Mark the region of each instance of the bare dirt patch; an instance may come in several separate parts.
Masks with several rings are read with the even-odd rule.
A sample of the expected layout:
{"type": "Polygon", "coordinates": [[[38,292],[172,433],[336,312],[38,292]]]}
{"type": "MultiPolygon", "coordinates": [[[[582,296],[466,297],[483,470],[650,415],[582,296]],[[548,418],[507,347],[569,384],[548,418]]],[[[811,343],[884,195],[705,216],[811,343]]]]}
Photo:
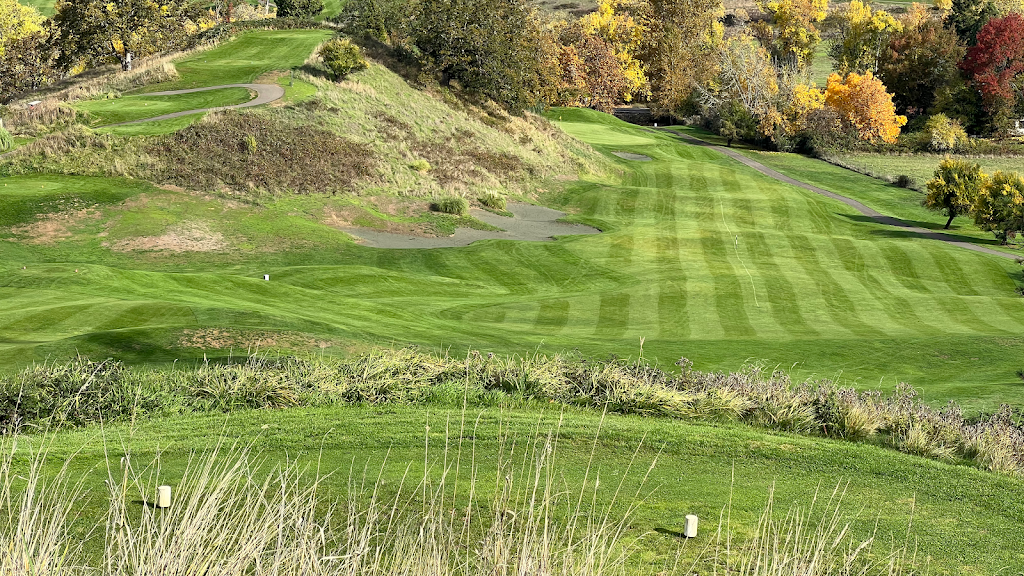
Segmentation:
{"type": "Polygon", "coordinates": [[[164,251],[180,253],[185,252],[212,252],[226,249],[229,245],[222,234],[211,230],[208,223],[197,221],[192,221],[179,224],[167,230],[165,234],[158,236],[148,236],[128,238],[116,242],[111,245],[112,250],[124,252],[135,251],[164,251]]]}
{"type": "Polygon", "coordinates": [[[302,333],[235,330],[217,328],[185,329],[178,340],[177,345],[184,348],[211,349],[256,349],[274,348],[297,349],[322,349],[339,346],[336,342],[314,338],[302,333]]]}
{"type": "Polygon", "coordinates": [[[22,241],[32,244],[52,245],[73,235],[72,229],[78,226],[84,221],[97,219],[101,215],[98,210],[91,208],[37,215],[41,219],[33,223],[11,228],[11,233],[22,237],[22,241]]]}

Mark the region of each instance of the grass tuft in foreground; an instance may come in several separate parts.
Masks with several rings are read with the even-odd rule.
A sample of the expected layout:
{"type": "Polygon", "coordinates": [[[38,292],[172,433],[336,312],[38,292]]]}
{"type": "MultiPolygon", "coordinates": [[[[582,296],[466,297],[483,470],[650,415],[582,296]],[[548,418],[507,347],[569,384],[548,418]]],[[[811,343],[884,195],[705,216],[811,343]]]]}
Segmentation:
{"type": "Polygon", "coordinates": [[[875,553],[873,535],[864,541],[851,535],[838,488],[823,506],[814,498],[806,510],[795,508],[777,520],[771,496],[753,537],[747,538],[724,511],[714,554],[700,553],[690,567],[674,559],[671,551],[658,552],[660,558],[641,558],[645,533],[630,525],[657,461],[645,465],[639,445],[618,480],[604,480],[592,455],[581,477],[568,482],[560,465],[559,429],[522,439],[506,432],[500,437],[496,465],[482,475],[474,442],[453,435],[476,434],[475,427],[464,420],[446,437],[443,452],[424,444],[423,473],[418,477],[407,468],[397,483],[386,481],[395,465],[385,460],[379,471],[351,468],[344,494],[337,502],[325,496],[327,474],[292,462],[269,467],[257,451],[221,443],[206,453],[193,453],[181,474],[164,472],[159,454],[151,462],[134,456],[127,445],[122,458],[106,457],[106,503],[98,509],[104,528],[80,537],[71,525],[85,495],[65,462],[56,474],[45,479],[46,449],[29,456],[30,465],[24,480],[11,464],[19,452],[17,441],[7,441],[0,471],[0,508],[0,536],[11,545],[0,548],[0,568],[9,576],[138,576],[212,574],[223,576],[386,576],[512,576],[521,574],[603,576],[643,573],[660,564],[663,574],[689,574],[699,568],[749,575],[772,574],[889,576],[909,573],[906,549],[875,553]],[[152,504],[155,486],[174,481],[171,507],[158,509],[152,504]]]}

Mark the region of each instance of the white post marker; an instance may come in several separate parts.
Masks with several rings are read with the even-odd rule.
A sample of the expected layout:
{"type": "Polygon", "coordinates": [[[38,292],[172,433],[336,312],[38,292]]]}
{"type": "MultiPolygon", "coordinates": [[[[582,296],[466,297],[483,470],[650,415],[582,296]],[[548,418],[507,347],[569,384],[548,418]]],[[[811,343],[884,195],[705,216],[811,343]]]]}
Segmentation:
{"type": "Polygon", "coordinates": [[[687,538],[695,538],[697,535],[698,521],[698,517],[695,515],[688,515],[685,517],[685,521],[684,536],[687,538]]]}
{"type": "Polygon", "coordinates": [[[171,487],[166,485],[158,487],[158,492],[156,506],[158,508],[169,508],[171,504],[171,487]]]}
{"type": "Polygon", "coordinates": [[[271,280],[270,279],[270,275],[269,274],[265,274],[264,276],[264,280],[267,281],[271,280]]]}

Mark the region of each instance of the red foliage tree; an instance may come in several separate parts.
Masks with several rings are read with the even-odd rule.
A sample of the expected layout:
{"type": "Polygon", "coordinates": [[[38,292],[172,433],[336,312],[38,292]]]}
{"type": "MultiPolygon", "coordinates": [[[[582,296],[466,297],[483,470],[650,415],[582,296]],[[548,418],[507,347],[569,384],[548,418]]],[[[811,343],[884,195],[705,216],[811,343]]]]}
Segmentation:
{"type": "Polygon", "coordinates": [[[972,79],[977,89],[981,92],[986,111],[998,124],[1006,118],[997,118],[1012,111],[1017,97],[1015,82],[1024,71],[1024,17],[1015,13],[1002,18],[992,19],[978,32],[976,45],[969,49],[961,67],[972,79]]]}

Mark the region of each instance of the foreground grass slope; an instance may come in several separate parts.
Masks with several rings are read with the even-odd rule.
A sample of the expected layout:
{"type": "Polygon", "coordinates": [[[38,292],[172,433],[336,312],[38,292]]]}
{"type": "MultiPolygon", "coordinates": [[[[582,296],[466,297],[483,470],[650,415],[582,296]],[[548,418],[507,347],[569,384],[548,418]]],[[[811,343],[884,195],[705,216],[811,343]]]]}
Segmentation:
{"type": "MultiPolygon", "coordinates": [[[[606,233],[596,236],[565,238],[553,243],[482,242],[461,249],[379,251],[358,246],[324,222],[325,201],[314,196],[283,196],[253,204],[214,195],[185,195],[119,180],[60,179],[53,184],[105,187],[129,199],[98,202],[38,181],[42,176],[8,178],[0,192],[28,207],[6,222],[12,242],[3,243],[5,356],[12,363],[68,354],[111,355],[134,362],[171,361],[182,357],[223,354],[261,342],[264,347],[300,345],[345,351],[363,343],[410,342],[465,350],[579,349],[592,354],[633,354],[644,337],[644,355],[670,363],[682,355],[694,359],[698,368],[735,368],[751,358],[795,368],[796,375],[844,376],[864,386],[891,387],[897,378],[920,386],[930,399],[957,398],[974,409],[1024,401],[1024,390],[1015,374],[1024,355],[1024,304],[1015,291],[1022,279],[1015,263],[900,234],[848,214],[846,206],[771,180],[714,152],[589,111],[557,110],[550,115],[566,131],[603,152],[627,151],[651,156],[652,162],[631,162],[608,155],[622,175],[554,185],[546,198],[606,233]],[[98,211],[67,220],[67,237],[45,236],[50,217],[37,216],[65,204],[98,211]],[[173,251],[154,239],[171,237],[215,242],[203,250],[173,251]]],[[[423,103],[423,94],[394,84],[376,67],[363,79],[322,95],[318,107],[337,110],[339,126],[358,126],[359,118],[345,115],[352,105],[368,106],[386,91],[423,103]]],[[[414,184],[419,176],[400,163],[388,187],[414,184]]],[[[429,134],[443,119],[429,116],[405,129],[429,134]]],[[[104,152],[76,151],[75,159],[104,152]]]]}
{"type": "MultiPolygon", "coordinates": [[[[223,437],[257,445],[267,471],[278,462],[292,459],[328,475],[319,491],[323,500],[344,499],[350,494],[350,479],[360,484],[365,476],[387,496],[398,490],[404,475],[414,485],[426,465],[436,482],[445,468],[459,466],[465,484],[471,463],[480,479],[476,504],[485,508],[494,492],[499,460],[529,461],[533,441],[558,430],[557,485],[571,493],[580,489],[587,473],[591,484],[600,477],[601,489],[595,508],[608,504],[620,480],[626,483],[611,517],[623,514],[651,462],[657,461],[640,494],[645,497],[627,527],[631,535],[650,532],[643,542],[633,570],[658,572],[671,566],[673,555],[682,551],[681,571],[712,544],[720,513],[732,502],[731,524],[739,542],[749,537],[774,483],[776,515],[780,515],[792,504],[808,507],[816,489],[828,493],[839,483],[848,486],[842,508],[857,541],[877,533],[879,554],[894,540],[902,548],[909,532],[909,545],[931,574],[1015,574],[1022,565],[1022,481],[894,453],[870,446],[758,432],[744,427],[673,422],[655,418],[607,416],[602,425],[598,414],[511,405],[461,411],[458,391],[453,390],[449,408],[422,409],[408,407],[297,409],[157,420],[136,425],[85,429],[56,436],[49,449],[51,475],[65,458],[72,458],[72,472],[85,475],[80,534],[101,523],[106,501],[106,461],[115,464],[130,451],[133,464],[149,478],[148,464],[159,454],[159,475],[148,481],[176,485],[193,451],[211,450],[223,437]],[[702,521],[699,539],[687,543],[677,538],[686,514],[698,514],[702,521]]],[[[24,438],[21,447],[38,446],[34,439],[24,438]]],[[[96,555],[99,543],[93,540],[88,549],[96,555]]],[[[423,498],[416,496],[411,506],[418,507],[423,498]]]]}

